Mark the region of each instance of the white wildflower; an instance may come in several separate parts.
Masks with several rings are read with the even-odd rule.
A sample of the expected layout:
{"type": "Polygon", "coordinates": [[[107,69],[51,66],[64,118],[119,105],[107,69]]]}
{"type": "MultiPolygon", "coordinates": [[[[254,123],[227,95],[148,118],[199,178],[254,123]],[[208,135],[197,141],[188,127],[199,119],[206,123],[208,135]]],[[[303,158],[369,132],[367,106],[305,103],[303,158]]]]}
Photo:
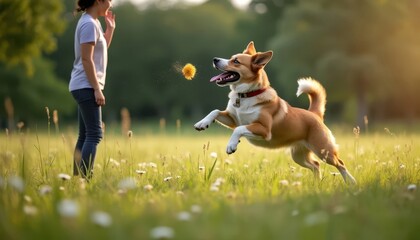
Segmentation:
{"type": "Polygon", "coordinates": [[[202,211],[202,210],[201,206],[194,204],[196,205],[192,205],[190,210],[191,210],[192,213],[201,213],[202,211]]]}
{"type": "Polygon", "coordinates": [[[69,199],[64,199],[58,203],[58,211],[61,216],[66,217],[75,217],[78,215],[79,211],[79,207],[77,203],[77,202],[74,201],[69,199]]]}
{"type": "Polygon", "coordinates": [[[19,192],[23,192],[25,187],[25,184],[23,180],[20,176],[13,176],[9,177],[8,181],[10,185],[11,186],[16,190],[19,192]]]}
{"type": "Polygon", "coordinates": [[[144,190],[151,191],[153,188],[153,186],[149,184],[144,186],[144,190]]]}
{"type": "Polygon", "coordinates": [[[32,198],[30,196],[26,195],[24,195],[24,200],[28,203],[32,203],[32,198]]]}
{"type": "Polygon", "coordinates": [[[310,214],[306,216],[304,221],[307,226],[314,226],[320,224],[326,223],[328,220],[328,215],[324,211],[321,211],[317,212],[310,214]]]}
{"type": "Polygon", "coordinates": [[[149,162],[148,165],[149,167],[153,168],[157,168],[157,164],[153,162],[149,162]]]}
{"type": "Polygon", "coordinates": [[[116,160],[112,158],[110,158],[109,162],[113,164],[114,166],[119,167],[120,166],[120,162],[119,162],[116,160]]]}
{"type": "Polygon", "coordinates": [[[118,187],[119,189],[128,190],[135,189],[137,185],[137,183],[135,179],[130,177],[123,179],[119,182],[118,187]]]}
{"type": "Polygon", "coordinates": [[[40,186],[39,190],[39,194],[42,196],[46,195],[52,192],[52,187],[48,185],[43,185],[41,186],[40,186]]]}
{"type": "Polygon", "coordinates": [[[229,159],[225,159],[224,162],[225,164],[230,165],[232,164],[232,161],[229,159]]]}
{"type": "Polygon", "coordinates": [[[293,175],[297,178],[299,178],[303,177],[303,173],[299,172],[298,172],[293,175]]]}
{"type": "Polygon", "coordinates": [[[302,185],[303,184],[299,181],[294,181],[293,183],[292,181],[292,186],[296,186],[297,187],[302,185]]]}
{"type": "Polygon", "coordinates": [[[215,152],[211,152],[210,155],[211,158],[217,158],[218,156],[219,155],[215,152]]]}
{"type": "Polygon", "coordinates": [[[173,238],[175,234],[174,233],[173,229],[169,227],[164,226],[160,226],[152,229],[150,233],[150,237],[153,239],[169,239],[173,238]]]}
{"type": "Polygon", "coordinates": [[[279,181],[280,185],[284,186],[288,186],[289,185],[289,181],[284,179],[279,181]]]}
{"type": "Polygon", "coordinates": [[[146,171],[144,170],[136,170],[136,173],[140,175],[142,175],[146,173],[146,171]]]}
{"type": "Polygon", "coordinates": [[[24,205],[23,207],[23,211],[26,215],[33,216],[37,214],[38,213],[38,209],[34,206],[30,205],[24,205]]]}
{"type": "Polygon", "coordinates": [[[411,192],[412,192],[416,191],[417,187],[416,184],[410,184],[407,186],[407,190],[411,192]]]}
{"type": "Polygon", "coordinates": [[[199,166],[199,171],[204,171],[205,167],[203,166],[199,166]]]}
{"type": "Polygon", "coordinates": [[[329,173],[333,176],[338,176],[341,174],[338,172],[331,172],[329,173]]]}
{"type": "Polygon", "coordinates": [[[112,220],[111,216],[107,213],[102,211],[97,211],[93,213],[92,213],[91,217],[91,221],[97,225],[101,226],[102,227],[107,227],[111,225],[112,224],[112,220]]]}
{"type": "Polygon", "coordinates": [[[71,178],[71,176],[67,174],[63,173],[59,173],[57,177],[62,180],[64,181],[72,179],[71,178]]]}
{"type": "Polygon", "coordinates": [[[170,181],[173,177],[169,176],[169,177],[164,178],[165,183],[166,182],[170,181]]]}
{"type": "Polygon", "coordinates": [[[215,192],[219,191],[219,187],[217,186],[212,185],[210,188],[210,191],[215,192]]]}
{"type": "Polygon", "coordinates": [[[191,215],[190,213],[186,211],[181,211],[183,212],[179,212],[177,215],[177,219],[180,221],[187,221],[191,220],[191,215]]]}

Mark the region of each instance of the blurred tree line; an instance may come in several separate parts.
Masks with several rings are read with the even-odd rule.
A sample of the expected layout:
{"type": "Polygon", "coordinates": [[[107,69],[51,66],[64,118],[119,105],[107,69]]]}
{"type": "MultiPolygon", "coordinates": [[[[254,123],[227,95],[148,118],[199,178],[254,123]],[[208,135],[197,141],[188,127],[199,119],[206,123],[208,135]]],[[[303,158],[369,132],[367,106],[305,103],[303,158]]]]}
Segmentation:
{"type": "MultiPolygon", "coordinates": [[[[292,104],[306,108],[308,99],[295,97],[298,78],[312,76],[324,84],[328,92],[327,118],[344,120],[363,127],[363,117],[368,116],[370,120],[413,119],[420,117],[420,68],[415,66],[420,60],[420,35],[417,30],[420,23],[420,2],[416,0],[403,0],[399,1],[379,0],[253,0],[246,11],[237,9],[227,0],[210,0],[200,5],[191,6],[180,3],[169,8],[165,4],[165,0],[151,2],[141,8],[127,2],[114,6],[117,22],[117,26],[109,54],[109,60],[105,95],[108,100],[103,112],[105,121],[119,121],[121,108],[127,107],[135,119],[160,118],[197,120],[213,108],[225,108],[228,90],[209,83],[209,79],[218,72],[212,68],[212,58],[216,56],[228,58],[233,53],[241,52],[249,41],[254,40],[258,51],[274,50],[273,60],[266,68],[273,86],[281,96],[292,104]],[[191,81],[184,80],[180,70],[185,63],[193,63],[197,68],[197,76],[191,81]]],[[[12,99],[16,119],[31,121],[45,117],[43,110],[45,106],[58,110],[63,117],[74,119],[76,105],[67,90],[68,83],[74,58],[74,30],[79,16],[73,16],[74,1],[38,0],[1,0],[0,8],[0,99],[12,99]],[[25,14],[16,21],[16,9],[25,14]]],[[[0,122],[7,119],[6,109],[0,108],[0,122]]]]}

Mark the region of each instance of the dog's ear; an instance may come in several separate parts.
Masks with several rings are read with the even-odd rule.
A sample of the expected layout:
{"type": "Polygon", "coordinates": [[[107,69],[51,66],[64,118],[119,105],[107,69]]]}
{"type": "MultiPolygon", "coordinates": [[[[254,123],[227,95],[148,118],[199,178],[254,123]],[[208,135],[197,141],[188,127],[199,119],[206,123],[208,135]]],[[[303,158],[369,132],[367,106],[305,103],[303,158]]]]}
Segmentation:
{"type": "Polygon", "coordinates": [[[272,51],[268,51],[266,52],[260,53],[256,53],[253,57],[253,62],[252,60],[253,67],[257,68],[255,69],[260,69],[264,67],[271,59],[273,55],[273,53],[272,51]]]}
{"type": "Polygon", "coordinates": [[[246,49],[242,52],[245,54],[253,55],[256,54],[256,50],[254,44],[254,43],[252,40],[248,45],[246,49]]]}

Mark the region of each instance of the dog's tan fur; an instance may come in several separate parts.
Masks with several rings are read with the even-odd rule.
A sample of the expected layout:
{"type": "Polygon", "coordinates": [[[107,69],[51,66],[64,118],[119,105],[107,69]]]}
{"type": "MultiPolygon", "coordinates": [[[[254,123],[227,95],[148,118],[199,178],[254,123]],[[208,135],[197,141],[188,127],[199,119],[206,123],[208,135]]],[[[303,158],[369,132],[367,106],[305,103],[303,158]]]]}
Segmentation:
{"type": "Polygon", "coordinates": [[[214,67],[226,73],[231,73],[236,75],[223,74],[211,79],[221,86],[230,86],[231,90],[227,107],[225,111],[215,110],[193,126],[198,130],[205,130],[214,120],[232,129],[233,133],[230,139],[226,150],[228,154],[235,153],[240,137],[246,137],[252,144],[267,148],[277,148],[290,145],[293,160],[300,165],[313,171],[317,178],[321,178],[319,163],[314,155],[334,166],[339,170],[345,180],[355,184],[353,176],[349,173],[344,164],[338,157],[338,149],[332,134],[323,121],[326,99],[325,89],[316,81],[310,78],[299,80],[298,94],[307,93],[310,100],[309,110],[293,107],[279,97],[274,89],[270,87],[269,79],[264,69],[265,65],[272,59],[273,51],[261,52],[256,52],[253,42],[250,42],[245,50],[241,53],[233,55],[230,59],[214,58],[214,67]],[[267,89],[258,95],[247,98],[240,98],[238,93],[248,93],[262,89],[267,89]]]}

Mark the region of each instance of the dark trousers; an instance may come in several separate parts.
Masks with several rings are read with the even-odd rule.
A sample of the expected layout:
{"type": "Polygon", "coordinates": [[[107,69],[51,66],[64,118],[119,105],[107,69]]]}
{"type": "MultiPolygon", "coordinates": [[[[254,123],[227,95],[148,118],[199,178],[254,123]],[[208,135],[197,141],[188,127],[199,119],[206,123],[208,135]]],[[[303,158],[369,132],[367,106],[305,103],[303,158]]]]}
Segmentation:
{"type": "Polygon", "coordinates": [[[80,175],[84,178],[91,178],[97,147],[102,138],[102,118],[101,107],[95,102],[94,89],[87,89],[83,89],[75,90],[71,92],[78,105],[78,111],[79,133],[74,154],[74,166],[73,170],[74,175],[80,175]]]}

